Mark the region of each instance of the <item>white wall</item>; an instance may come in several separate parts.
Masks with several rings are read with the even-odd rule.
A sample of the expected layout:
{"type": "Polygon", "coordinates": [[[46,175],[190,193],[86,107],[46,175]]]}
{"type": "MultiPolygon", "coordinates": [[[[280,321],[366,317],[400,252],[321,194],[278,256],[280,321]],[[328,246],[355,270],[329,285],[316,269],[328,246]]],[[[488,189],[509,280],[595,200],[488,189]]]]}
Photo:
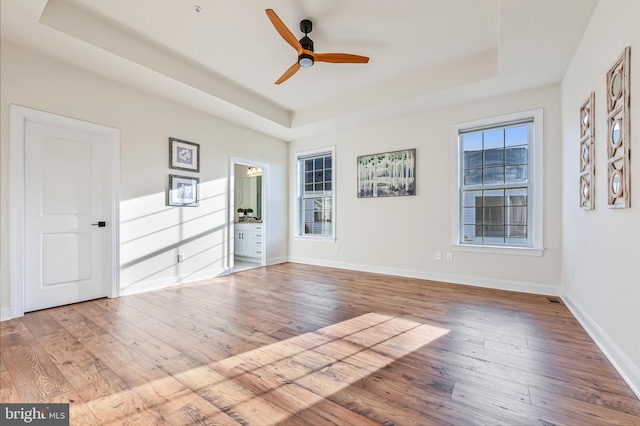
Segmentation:
{"type": "MultiPolygon", "coordinates": [[[[289,174],[295,176],[295,152],[336,145],[335,171],[337,206],[336,228],[337,244],[306,241],[294,237],[295,223],[290,223],[289,259],[303,262],[385,273],[549,294],[558,293],[560,280],[561,212],[560,111],[559,85],[456,106],[357,129],[290,143],[289,174]],[[455,215],[452,209],[452,197],[458,196],[452,189],[452,180],[456,174],[456,160],[452,156],[452,128],[455,124],[538,108],[544,108],[544,239],[545,251],[542,257],[488,254],[453,251],[453,261],[435,260],[435,252],[452,252],[452,219],[455,215]],[[356,195],[356,156],[408,148],[417,148],[417,195],[409,197],[358,199],[356,195]]],[[[293,177],[290,183],[290,195],[293,200],[297,194],[293,177]]],[[[295,204],[290,206],[290,217],[295,217],[295,204]]]]}
{"type": "Polygon", "coordinates": [[[636,0],[601,0],[595,12],[562,83],[562,145],[564,162],[562,178],[564,190],[563,213],[563,295],[572,305],[574,312],[617,366],[640,395],[640,252],[640,155],[631,155],[631,208],[622,210],[607,208],[606,93],[606,73],[626,46],[631,46],[631,144],[632,154],[640,153],[640,33],[638,29],[640,2],[636,0]],[[595,91],[595,168],[595,211],[584,211],[579,208],[578,188],[579,162],[579,108],[591,91],[595,91]]]}
{"type": "MultiPolygon", "coordinates": [[[[158,98],[3,42],[1,52],[1,179],[0,196],[2,200],[0,213],[2,242],[0,299],[3,307],[9,304],[9,261],[8,187],[9,104],[15,104],[117,128],[121,130],[121,284],[125,292],[209,276],[223,271],[225,263],[228,210],[228,182],[230,157],[234,156],[271,164],[271,194],[286,193],[287,167],[287,147],[285,142],[248,130],[195,110],[158,98]],[[200,177],[201,197],[200,208],[166,207],[165,192],[169,174],[184,174],[200,177]],[[170,136],[197,143],[201,146],[201,172],[197,174],[168,169],[168,140],[170,136]],[[176,264],[178,250],[186,257],[184,263],[176,264]]],[[[285,258],[287,254],[287,199],[278,195],[271,200],[268,227],[270,258],[285,258]]]]}

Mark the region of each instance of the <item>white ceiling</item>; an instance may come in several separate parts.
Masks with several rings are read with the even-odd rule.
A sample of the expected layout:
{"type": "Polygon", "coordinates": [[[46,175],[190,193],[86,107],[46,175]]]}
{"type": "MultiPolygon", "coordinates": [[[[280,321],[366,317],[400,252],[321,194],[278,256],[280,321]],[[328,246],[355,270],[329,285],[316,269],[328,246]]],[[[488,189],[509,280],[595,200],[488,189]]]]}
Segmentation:
{"type": "Polygon", "coordinates": [[[462,102],[543,86],[560,81],[599,0],[399,0],[373,2],[369,0],[273,0],[268,2],[219,0],[1,0],[1,40],[48,55],[120,82],[215,115],[284,140],[292,140],[462,102]],[[265,14],[265,8],[272,8],[296,37],[302,38],[298,23],[304,18],[313,20],[314,30],[309,34],[318,53],[332,52],[351,53],[370,57],[369,64],[339,64],[317,63],[311,68],[302,70],[280,86],[272,84],[296,61],[296,52],[280,37],[265,14]],[[198,14],[193,5],[203,9],[198,14]]]}

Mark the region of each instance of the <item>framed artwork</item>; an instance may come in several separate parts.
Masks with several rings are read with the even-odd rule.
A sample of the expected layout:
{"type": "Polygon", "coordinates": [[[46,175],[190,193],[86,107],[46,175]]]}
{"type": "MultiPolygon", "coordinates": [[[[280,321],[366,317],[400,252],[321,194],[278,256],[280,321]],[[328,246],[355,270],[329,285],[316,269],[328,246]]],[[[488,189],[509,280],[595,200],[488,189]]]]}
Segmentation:
{"type": "Polygon", "coordinates": [[[607,112],[607,158],[608,208],[629,208],[631,203],[630,188],[630,86],[630,48],[626,47],[606,74],[607,112]]]}
{"type": "Polygon", "coordinates": [[[169,175],[169,182],[167,198],[169,206],[174,206],[197,207],[199,204],[199,178],[196,178],[187,176],[169,175]]]}
{"type": "Polygon", "coordinates": [[[169,168],[195,172],[200,172],[199,151],[200,147],[199,144],[194,143],[170,137],[169,140],[169,168]]]}
{"type": "Polygon", "coordinates": [[[357,159],[357,198],[387,197],[402,196],[411,196],[416,194],[415,185],[415,163],[416,149],[409,149],[405,150],[370,155],[360,156],[357,159]]]}
{"type": "Polygon", "coordinates": [[[580,107],[580,168],[579,181],[580,191],[579,196],[581,208],[590,210],[595,208],[594,197],[594,180],[595,166],[594,151],[595,133],[594,112],[595,92],[591,92],[590,96],[587,99],[580,107]]]}

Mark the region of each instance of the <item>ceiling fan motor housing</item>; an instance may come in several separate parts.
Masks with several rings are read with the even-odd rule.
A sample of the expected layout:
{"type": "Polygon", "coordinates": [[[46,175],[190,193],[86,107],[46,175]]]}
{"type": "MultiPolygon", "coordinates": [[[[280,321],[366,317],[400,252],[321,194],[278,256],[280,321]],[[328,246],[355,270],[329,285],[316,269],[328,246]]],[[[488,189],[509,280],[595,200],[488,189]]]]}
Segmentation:
{"type": "Polygon", "coordinates": [[[302,39],[299,40],[300,43],[303,48],[303,49],[307,50],[314,51],[314,46],[313,42],[309,37],[305,35],[302,39]]]}
{"type": "MultiPolygon", "coordinates": [[[[314,46],[313,41],[306,35],[312,31],[312,23],[309,19],[305,19],[300,22],[300,29],[305,35],[299,42],[303,49],[313,52],[314,50],[314,46]]],[[[313,56],[306,53],[301,53],[298,58],[298,64],[302,67],[308,68],[312,66],[315,61],[313,56]]]]}

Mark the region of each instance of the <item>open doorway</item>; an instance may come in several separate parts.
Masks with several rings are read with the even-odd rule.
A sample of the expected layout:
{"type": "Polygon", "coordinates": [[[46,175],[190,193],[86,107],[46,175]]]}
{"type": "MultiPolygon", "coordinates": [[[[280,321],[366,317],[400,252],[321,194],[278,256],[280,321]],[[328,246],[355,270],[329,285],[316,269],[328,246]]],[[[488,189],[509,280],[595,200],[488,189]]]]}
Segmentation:
{"type": "Polygon", "coordinates": [[[266,230],[267,216],[269,168],[268,164],[250,160],[236,158],[232,158],[230,168],[231,174],[230,178],[231,194],[229,198],[230,206],[229,210],[232,215],[231,223],[229,259],[230,272],[232,273],[267,265],[267,235],[266,230]]]}

